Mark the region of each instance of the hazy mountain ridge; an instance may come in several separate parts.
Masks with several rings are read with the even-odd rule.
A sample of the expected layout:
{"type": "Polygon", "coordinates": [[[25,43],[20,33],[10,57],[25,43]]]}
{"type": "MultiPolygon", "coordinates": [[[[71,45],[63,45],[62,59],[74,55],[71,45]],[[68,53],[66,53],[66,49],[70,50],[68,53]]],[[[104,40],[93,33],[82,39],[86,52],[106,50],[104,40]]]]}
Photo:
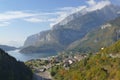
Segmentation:
{"type": "Polygon", "coordinates": [[[16,47],[4,45],[0,45],[0,48],[6,51],[9,51],[17,49],[16,47]]]}
{"type": "MultiPolygon", "coordinates": [[[[106,22],[115,18],[118,16],[118,11],[120,11],[119,7],[111,5],[108,5],[103,8],[102,9],[91,12],[86,13],[86,14],[81,16],[81,13],[80,15],[76,17],[76,14],[78,15],[79,11],[78,13],[75,13],[71,15],[64,19],[67,21],[68,18],[68,20],[68,22],[64,23],[65,22],[61,22],[53,26],[54,27],[50,30],[42,32],[39,34],[38,34],[28,37],[24,44],[25,49],[24,47],[21,51],[22,52],[29,52],[27,53],[31,52],[29,48],[29,46],[31,46],[38,49],[36,50],[39,52],[41,52],[44,47],[44,52],[45,50],[48,51],[49,49],[53,49],[51,50],[56,52],[60,51],[65,50],[68,46],[69,45],[75,41],[81,39],[89,32],[96,28],[98,28],[98,27],[106,22]],[[69,18],[70,17],[72,17],[72,18],[70,21],[69,18]],[[44,45],[45,47],[47,44],[47,48],[45,49],[44,45]],[[56,50],[56,46],[57,48],[59,50],[56,50]],[[28,49],[27,51],[25,50],[28,49]]],[[[33,51],[37,52],[34,50],[33,50],[33,51]]]]}

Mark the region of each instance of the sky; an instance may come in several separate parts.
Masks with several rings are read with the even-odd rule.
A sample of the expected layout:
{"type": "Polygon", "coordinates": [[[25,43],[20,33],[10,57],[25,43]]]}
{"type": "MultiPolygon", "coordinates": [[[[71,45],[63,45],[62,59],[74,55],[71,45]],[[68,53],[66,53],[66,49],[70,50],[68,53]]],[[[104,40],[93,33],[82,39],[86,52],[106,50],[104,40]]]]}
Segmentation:
{"type": "Polygon", "coordinates": [[[38,33],[45,30],[51,29],[53,26],[54,25],[58,23],[62,20],[69,15],[81,10],[87,7],[92,7],[92,11],[95,5],[96,7],[96,8],[105,5],[103,4],[107,4],[111,3],[116,5],[120,5],[120,0],[84,0],[0,0],[0,44],[2,44],[14,46],[22,46],[27,37],[34,34],[38,33]],[[96,5],[100,3],[102,3],[98,6],[96,6],[96,5]]]}

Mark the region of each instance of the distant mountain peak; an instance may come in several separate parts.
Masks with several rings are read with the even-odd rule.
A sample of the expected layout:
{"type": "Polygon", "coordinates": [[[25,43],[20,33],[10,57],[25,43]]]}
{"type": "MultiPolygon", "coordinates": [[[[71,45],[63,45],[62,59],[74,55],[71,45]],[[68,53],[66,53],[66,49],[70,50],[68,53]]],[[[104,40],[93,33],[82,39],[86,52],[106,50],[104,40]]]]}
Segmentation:
{"type": "Polygon", "coordinates": [[[106,7],[106,6],[109,6],[110,7],[111,5],[114,5],[110,3],[109,1],[100,1],[100,2],[96,3],[94,5],[89,5],[89,6],[79,6],[79,7],[75,8],[75,10],[72,11],[66,16],[65,17],[62,17],[62,19],[61,20],[57,21],[57,23],[55,23],[52,27],[56,26],[58,23],[59,25],[64,25],[71,21],[71,20],[73,20],[76,15],[77,18],[78,16],[82,16],[84,15],[91,12],[90,12],[97,11],[97,10],[100,10],[106,7]],[[75,15],[74,15],[75,14],[75,15]],[[73,15],[74,15],[74,16],[73,15]]]}
{"type": "Polygon", "coordinates": [[[83,16],[85,16],[92,13],[100,13],[101,11],[101,14],[106,14],[106,16],[109,15],[109,18],[111,16],[112,18],[112,15],[107,14],[110,12],[110,13],[114,14],[114,17],[117,17],[120,12],[119,9],[120,11],[120,6],[114,5],[109,2],[104,1],[106,2],[104,3],[101,1],[100,3],[96,3],[95,5],[87,7],[87,6],[83,8],[75,13],[72,14],[68,16],[64,19],[58,23],[53,26],[52,29],[58,29],[63,26],[69,23],[73,20],[83,16]],[[59,28],[58,26],[59,24],[59,28]]]}

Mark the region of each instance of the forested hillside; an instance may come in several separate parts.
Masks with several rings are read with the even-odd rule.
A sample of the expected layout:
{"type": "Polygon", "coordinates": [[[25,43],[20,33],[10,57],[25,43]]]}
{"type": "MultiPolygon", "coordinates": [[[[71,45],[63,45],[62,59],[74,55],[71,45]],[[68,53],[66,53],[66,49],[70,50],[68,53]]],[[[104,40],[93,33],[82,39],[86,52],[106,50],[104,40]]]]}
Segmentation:
{"type": "Polygon", "coordinates": [[[16,59],[8,55],[7,53],[0,49],[0,80],[32,80],[32,73],[30,69],[22,62],[16,61],[16,59]]]}
{"type": "Polygon", "coordinates": [[[87,58],[84,59],[79,62],[75,63],[70,66],[70,69],[65,69],[62,65],[60,66],[56,66],[52,68],[52,73],[54,73],[54,75],[53,75],[55,79],[56,80],[120,80],[120,57],[115,55],[119,55],[120,53],[120,41],[119,41],[107,48],[102,48],[101,51],[94,55],[90,54],[87,58]]]}

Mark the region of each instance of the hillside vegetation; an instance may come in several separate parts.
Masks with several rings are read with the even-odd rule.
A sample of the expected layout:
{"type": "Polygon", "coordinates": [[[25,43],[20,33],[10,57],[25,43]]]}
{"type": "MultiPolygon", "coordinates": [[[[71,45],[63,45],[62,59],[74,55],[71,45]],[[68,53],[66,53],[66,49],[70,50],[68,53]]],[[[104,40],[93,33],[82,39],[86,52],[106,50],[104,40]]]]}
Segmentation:
{"type": "Polygon", "coordinates": [[[117,54],[118,56],[120,53],[120,41],[117,41],[117,42],[109,47],[104,49],[99,52],[101,53],[105,53],[115,55],[117,54]]]}
{"type": "Polygon", "coordinates": [[[118,56],[114,57],[107,53],[118,54],[120,54],[120,41],[119,41],[109,47],[107,48],[105,48],[98,53],[94,55],[91,55],[91,54],[86,58],[82,60],[79,62],[75,63],[72,65],[71,65],[69,70],[66,70],[62,65],[53,67],[52,70],[53,73],[54,71],[54,75],[53,75],[55,79],[56,80],[120,80],[120,58],[118,56]]]}
{"type": "Polygon", "coordinates": [[[23,62],[16,61],[16,59],[10,56],[2,50],[0,48],[0,80],[32,80],[32,73],[30,69],[26,66],[25,65],[23,62]]]}

